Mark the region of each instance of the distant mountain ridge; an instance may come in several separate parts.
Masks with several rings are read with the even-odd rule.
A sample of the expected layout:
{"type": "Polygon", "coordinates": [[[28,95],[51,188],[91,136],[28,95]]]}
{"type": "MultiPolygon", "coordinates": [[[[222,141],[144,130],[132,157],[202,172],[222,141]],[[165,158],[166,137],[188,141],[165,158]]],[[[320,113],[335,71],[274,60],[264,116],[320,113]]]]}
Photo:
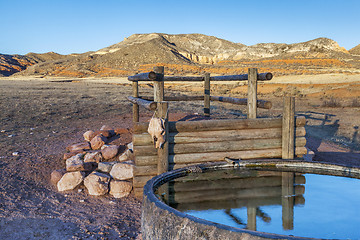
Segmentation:
{"type": "Polygon", "coordinates": [[[30,53],[24,56],[18,55],[0,55],[0,73],[7,76],[17,72],[21,75],[30,75],[73,76],[79,77],[92,76],[126,76],[143,70],[152,65],[162,63],[178,68],[174,65],[182,66],[190,71],[207,68],[224,68],[224,62],[231,62],[231,68],[243,66],[242,62],[267,60],[268,61],[282,59],[334,59],[344,63],[337,66],[352,66],[360,61],[352,55],[353,50],[348,51],[329,38],[319,38],[305,42],[292,44],[278,43],[261,43],[249,46],[240,43],[236,43],[215,37],[201,34],[175,34],[151,33],[149,34],[134,34],[118,43],[101,49],[97,51],[74,55],[60,55],[55,53],[39,54],[30,53]],[[13,70],[8,69],[11,64],[15,66],[13,70]]]}

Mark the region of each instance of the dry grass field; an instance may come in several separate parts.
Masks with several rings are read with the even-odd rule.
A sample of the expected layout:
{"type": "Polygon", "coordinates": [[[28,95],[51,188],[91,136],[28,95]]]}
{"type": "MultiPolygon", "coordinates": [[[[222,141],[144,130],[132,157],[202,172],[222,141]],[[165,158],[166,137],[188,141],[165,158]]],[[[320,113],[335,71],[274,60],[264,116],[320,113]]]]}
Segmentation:
{"type": "MultiPolygon", "coordinates": [[[[136,239],[140,228],[141,200],[131,196],[125,199],[115,199],[111,197],[95,197],[87,195],[86,190],[63,193],[58,193],[49,181],[51,170],[65,167],[62,158],[66,146],[81,141],[83,133],[89,129],[97,129],[106,124],[111,126],[129,129],[128,133],[121,135],[120,140],[124,145],[131,141],[131,129],[132,125],[131,104],[127,102],[125,97],[131,94],[131,86],[126,79],[116,78],[48,78],[10,77],[0,79],[0,198],[0,235],[2,239],[14,239],[26,236],[30,239],[112,239],[116,238],[127,239],[136,239]],[[19,225],[24,230],[18,231],[19,225]]],[[[278,116],[282,115],[282,97],[286,95],[296,96],[296,114],[307,117],[307,146],[316,153],[315,160],[332,162],[342,164],[360,166],[360,138],[358,132],[360,124],[360,75],[337,74],[320,75],[300,75],[276,77],[268,82],[258,83],[258,98],[272,101],[274,108],[267,110],[259,109],[259,117],[278,116]]],[[[212,118],[246,118],[246,107],[242,106],[211,102],[212,118]]],[[[246,97],[247,85],[242,82],[227,82],[222,84],[212,83],[211,95],[239,97],[246,97]]],[[[177,119],[181,116],[196,116],[202,113],[202,101],[181,103],[170,102],[170,118],[177,119]]],[[[194,95],[203,93],[202,85],[185,83],[170,84],[166,83],[166,94],[173,95],[183,94],[194,95]]],[[[152,95],[152,87],[150,83],[140,85],[140,95],[152,95]]],[[[143,109],[141,121],[148,121],[152,114],[143,109]]]]}

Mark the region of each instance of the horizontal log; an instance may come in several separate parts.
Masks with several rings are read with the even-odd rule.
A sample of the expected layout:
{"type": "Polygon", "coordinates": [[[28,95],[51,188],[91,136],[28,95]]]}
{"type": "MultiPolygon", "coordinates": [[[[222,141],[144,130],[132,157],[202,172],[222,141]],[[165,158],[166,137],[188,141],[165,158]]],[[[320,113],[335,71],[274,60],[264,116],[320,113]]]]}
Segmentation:
{"type": "MultiPolygon", "coordinates": [[[[210,96],[210,100],[215,101],[230,103],[238,105],[247,105],[247,98],[238,98],[228,97],[214,96],[210,96]]],[[[257,100],[257,107],[260,108],[267,109],[271,109],[272,105],[273,104],[269,101],[263,100],[257,100]]]]}
{"type": "MultiPolygon", "coordinates": [[[[185,143],[208,142],[233,141],[236,141],[250,139],[279,138],[282,136],[282,132],[281,128],[270,128],[268,129],[251,129],[229,130],[218,131],[186,132],[182,132],[178,133],[174,132],[169,133],[169,143],[185,143]]],[[[140,134],[133,134],[133,145],[138,146],[153,145],[151,136],[147,133],[140,134]]],[[[296,129],[296,137],[305,136],[306,131],[304,127],[300,127],[296,129]]]]}
{"type": "MultiPolygon", "coordinates": [[[[212,152],[217,152],[222,151],[226,152],[248,150],[269,149],[281,147],[282,142],[280,138],[275,138],[271,139],[252,139],[236,141],[220,142],[210,142],[202,143],[204,142],[197,143],[169,144],[169,154],[193,153],[212,152]]],[[[296,139],[296,146],[303,146],[307,143],[305,137],[301,137],[296,139]]]]}
{"type": "Polygon", "coordinates": [[[153,165],[139,166],[136,165],[134,168],[134,176],[144,176],[157,175],[157,165],[153,165]]]}
{"type": "Polygon", "coordinates": [[[155,72],[151,71],[151,72],[142,73],[131,76],[128,77],[128,80],[131,81],[154,81],[156,78],[157,77],[155,72]]]}
{"type": "MultiPolygon", "coordinates": [[[[224,157],[235,158],[240,158],[244,160],[249,159],[279,158],[281,158],[282,154],[281,147],[273,149],[251,150],[242,151],[224,152],[213,152],[209,153],[207,152],[201,153],[179,154],[174,155],[172,154],[169,155],[169,162],[172,169],[176,169],[184,167],[188,164],[188,165],[199,164],[209,162],[213,162],[224,161],[224,157]]],[[[157,153],[155,149],[153,155],[145,154],[141,156],[137,154],[135,149],[135,163],[137,166],[148,165],[153,165],[157,163],[157,153]]],[[[296,147],[295,153],[297,156],[301,156],[307,153],[307,149],[304,147],[296,147]]]]}
{"type": "MultiPolygon", "coordinates": [[[[216,76],[210,77],[210,81],[239,81],[248,80],[248,74],[244,74],[240,75],[234,75],[216,76]]],[[[257,80],[266,81],[271,80],[273,76],[272,73],[268,72],[266,73],[258,73],[257,76],[257,80]]]]}
{"type": "MultiPolygon", "coordinates": [[[[187,121],[169,122],[169,131],[172,132],[200,131],[228,130],[241,129],[253,129],[274,128],[282,126],[282,118],[257,118],[255,119],[237,119],[215,120],[187,121]]],[[[134,123],[133,130],[134,133],[140,133],[147,132],[148,124],[150,124],[146,122],[140,123],[134,123]]],[[[296,127],[301,127],[305,126],[306,122],[305,117],[301,116],[296,118],[296,127]]]]}
{"type": "MultiPolygon", "coordinates": [[[[164,96],[164,101],[191,101],[200,100],[204,100],[204,96],[192,96],[183,95],[179,96],[164,96]]],[[[151,96],[141,96],[141,98],[146,100],[153,101],[154,98],[151,96]]]]}
{"type": "Polygon", "coordinates": [[[152,101],[145,100],[140,98],[129,96],[128,95],[127,100],[134,104],[137,104],[147,109],[147,110],[154,111],[155,111],[157,107],[157,103],[152,101]]]}
{"type": "MultiPolygon", "coordinates": [[[[174,195],[174,201],[178,203],[198,202],[209,201],[215,201],[229,199],[248,199],[250,200],[254,198],[273,197],[282,197],[282,186],[276,186],[274,187],[262,187],[250,189],[223,189],[209,190],[186,192],[179,192],[174,195]]],[[[302,185],[295,185],[294,188],[295,195],[302,195],[305,191],[305,187],[302,185]]]]}
{"type": "MultiPolygon", "coordinates": [[[[170,202],[177,210],[181,211],[198,210],[196,211],[203,210],[218,210],[235,208],[248,207],[259,207],[266,206],[277,205],[281,206],[282,202],[282,197],[267,197],[265,198],[241,199],[236,199],[211,201],[183,203],[178,203],[170,202]]],[[[295,205],[302,205],[306,202],[304,196],[300,195],[294,197],[295,205]]]]}
{"type": "Polygon", "coordinates": [[[204,77],[202,76],[164,76],[164,81],[187,81],[191,82],[200,81],[204,81],[204,77]]]}
{"type": "Polygon", "coordinates": [[[143,187],[139,187],[135,188],[135,186],[133,189],[135,197],[142,198],[143,196],[143,189],[144,191],[143,187]]]}
{"type": "Polygon", "coordinates": [[[147,181],[148,181],[152,178],[156,176],[157,175],[152,175],[154,176],[134,176],[133,180],[133,184],[134,188],[139,188],[140,186],[140,188],[144,187],[147,181]]]}

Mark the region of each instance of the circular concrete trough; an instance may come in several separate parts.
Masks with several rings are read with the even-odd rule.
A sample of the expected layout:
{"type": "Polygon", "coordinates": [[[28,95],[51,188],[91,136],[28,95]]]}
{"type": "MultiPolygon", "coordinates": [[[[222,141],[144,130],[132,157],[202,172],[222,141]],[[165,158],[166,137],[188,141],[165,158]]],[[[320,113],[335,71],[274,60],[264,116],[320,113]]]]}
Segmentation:
{"type": "MultiPolygon", "coordinates": [[[[216,163],[197,165],[175,170],[159,175],[148,181],[144,188],[142,215],[141,224],[142,236],[144,240],[164,240],[179,239],[184,240],[189,239],[204,239],[211,240],[220,239],[224,240],[245,239],[312,239],[314,238],[308,238],[280,235],[242,229],[212,222],[189,215],[179,211],[169,206],[160,200],[155,194],[156,189],[165,183],[174,179],[188,175],[189,173],[203,171],[235,168],[231,163],[220,163],[216,163]]],[[[356,178],[360,178],[360,169],[356,168],[322,163],[286,160],[251,160],[240,162],[239,169],[254,170],[268,170],[289,171],[340,176],[356,178]]]]}

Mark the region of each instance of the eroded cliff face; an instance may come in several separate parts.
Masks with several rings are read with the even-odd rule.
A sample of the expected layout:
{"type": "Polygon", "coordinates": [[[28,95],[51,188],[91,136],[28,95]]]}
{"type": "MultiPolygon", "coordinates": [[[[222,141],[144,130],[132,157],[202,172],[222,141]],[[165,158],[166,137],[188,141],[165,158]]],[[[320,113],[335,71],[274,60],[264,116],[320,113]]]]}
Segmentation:
{"type": "MultiPolygon", "coordinates": [[[[172,34],[152,33],[150,34],[134,34],[118,43],[93,52],[65,56],[54,53],[38,54],[31,53],[24,56],[5,56],[0,63],[3,75],[10,75],[17,71],[22,75],[42,75],[82,77],[89,76],[124,76],[146,70],[155,64],[172,65],[171,68],[182,68],[186,70],[177,70],[173,73],[182,72],[197,72],[196,67],[205,69],[210,66],[217,68],[223,67],[229,62],[231,66],[248,67],[240,62],[287,59],[333,59],[355,63],[360,65],[360,59],[354,60],[354,56],[331,39],[320,38],[305,42],[292,44],[278,43],[261,43],[250,46],[232,42],[212,36],[197,34],[172,34]]],[[[266,66],[270,66],[272,62],[267,62],[266,66]]],[[[228,73],[224,70],[216,73],[228,73]]]]}

